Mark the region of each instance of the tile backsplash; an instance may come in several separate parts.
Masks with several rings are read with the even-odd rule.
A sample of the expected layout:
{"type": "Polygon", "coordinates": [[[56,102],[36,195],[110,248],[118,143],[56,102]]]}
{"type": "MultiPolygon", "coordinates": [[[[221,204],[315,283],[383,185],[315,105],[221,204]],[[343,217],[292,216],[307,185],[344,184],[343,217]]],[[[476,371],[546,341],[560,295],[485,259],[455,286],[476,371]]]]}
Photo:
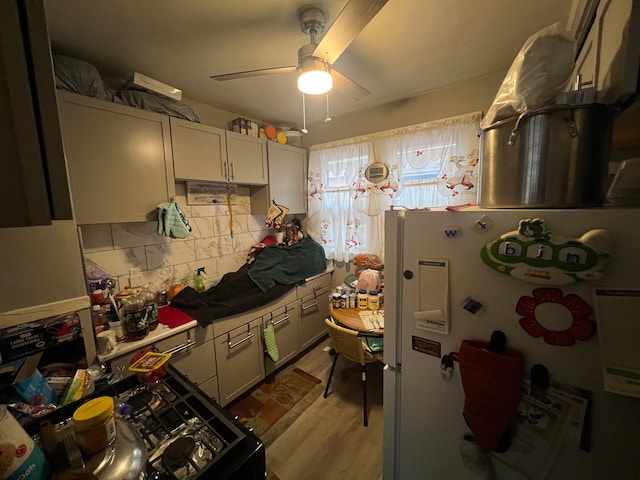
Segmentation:
{"type": "Polygon", "coordinates": [[[206,288],[216,284],[225,273],[235,271],[244,264],[251,247],[274,231],[264,227],[265,215],[250,215],[249,187],[238,187],[232,199],[231,213],[226,204],[198,205],[187,205],[186,183],[176,183],[176,201],[187,217],[193,231],[184,239],[169,238],[157,233],[157,221],[148,222],[90,225],[83,225],[80,229],[86,270],[100,269],[118,281],[117,290],[129,286],[129,269],[140,267],[143,285],[150,284],[155,289],[177,282],[192,286],[196,269],[205,266],[206,272],[204,279],[206,288]]]}

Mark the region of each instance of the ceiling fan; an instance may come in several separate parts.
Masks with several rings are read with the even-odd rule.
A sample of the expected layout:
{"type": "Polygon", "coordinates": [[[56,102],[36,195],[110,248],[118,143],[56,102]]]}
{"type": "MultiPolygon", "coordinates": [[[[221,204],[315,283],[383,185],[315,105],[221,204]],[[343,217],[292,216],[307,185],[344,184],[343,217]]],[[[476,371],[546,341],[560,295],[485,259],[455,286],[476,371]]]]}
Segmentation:
{"type": "Polygon", "coordinates": [[[298,71],[298,89],[307,94],[318,94],[327,92],[333,87],[357,100],[371,93],[369,90],[334,69],[332,65],[387,2],[389,0],[349,0],[320,41],[316,44],[316,37],[325,31],[326,14],[321,8],[314,6],[303,7],[299,12],[300,27],[303,32],[310,36],[310,42],[302,46],[298,51],[298,65],[244,71],[210,76],[212,78],[221,81],[278,73],[298,71]]]}

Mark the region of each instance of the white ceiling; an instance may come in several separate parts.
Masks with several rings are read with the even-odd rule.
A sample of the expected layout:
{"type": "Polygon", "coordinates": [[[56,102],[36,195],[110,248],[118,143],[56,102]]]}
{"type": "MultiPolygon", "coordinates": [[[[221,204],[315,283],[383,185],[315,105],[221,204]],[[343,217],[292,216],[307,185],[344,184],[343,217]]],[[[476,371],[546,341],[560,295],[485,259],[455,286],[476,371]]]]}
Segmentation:
{"type": "MultiPolygon", "coordinates": [[[[267,122],[301,124],[303,98],[297,90],[295,72],[254,77],[221,82],[211,79],[210,75],[297,64],[297,49],[310,40],[300,29],[297,10],[310,2],[327,12],[329,25],[347,2],[342,0],[46,0],[46,6],[53,51],[90,61],[105,76],[126,79],[135,71],[180,89],[185,97],[244,116],[267,122]]],[[[373,93],[358,102],[334,90],[330,95],[330,115],[334,117],[413,96],[464,80],[506,70],[529,35],[557,21],[566,23],[574,0],[390,0],[333,65],[373,93]]],[[[322,120],[325,111],[307,111],[307,122],[322,120]]]]}

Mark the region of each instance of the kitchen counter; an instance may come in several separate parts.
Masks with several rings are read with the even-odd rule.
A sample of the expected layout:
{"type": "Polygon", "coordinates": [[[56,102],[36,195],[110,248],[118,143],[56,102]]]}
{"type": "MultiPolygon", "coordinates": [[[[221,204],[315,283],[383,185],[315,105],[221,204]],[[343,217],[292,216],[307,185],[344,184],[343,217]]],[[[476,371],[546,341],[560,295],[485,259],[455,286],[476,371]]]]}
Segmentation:
{"type": "MultiPolygon", "coordinates": [[[[133,342],[122,342],[117,344],[114,350],[107,354],[97,354],[98,362],[102,363],[138,350],[162,340],[191,329],[200,325],[195,318],[192,321],[170,329],[168,326],[161,324],[153,331],[148,334],[144,339],[133,342]]],[[[305,279],[305,283],[313,280],[325,274],[334,270],[333,261],[327,261],[327,267],[325,271],[317,275],[305,279]]],[[[232,317],[226,317],[224,320],[232,317]]]]}
{"type": "Polygon", "coordinates": [[[101,364],[102,363],[126,354],[143,348],[158,341],[172,336],[198,326],[198,321],[194,319],[189,322],[174,328],[170,328],[160,323],[157,328],[141,340],[133,342],[122,342],[117,344],[114,350],[107,354],[97,354],[98,360],[101,364]]]}

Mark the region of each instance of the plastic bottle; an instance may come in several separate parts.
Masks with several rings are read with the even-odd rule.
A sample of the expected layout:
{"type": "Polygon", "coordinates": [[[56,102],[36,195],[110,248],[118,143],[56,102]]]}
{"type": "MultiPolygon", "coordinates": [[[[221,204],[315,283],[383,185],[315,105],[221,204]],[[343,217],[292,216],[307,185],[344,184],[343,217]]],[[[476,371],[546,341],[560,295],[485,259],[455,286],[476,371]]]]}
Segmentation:
{"type": "Polygon", "coordinates": [[[152,331],[156,329],[158,325],[159,319],[159,315],[158,308],[156,300],[156,295],[149,286],[150,285],[145,285],[142,290],[140,294],[144,300],[145,306],[148,311],[148,320],[149,330],[152,331]]]}
{"type": "Polygon", "coordinates": [[[124,325],[128,341],[135,341],[143,339],[148,334],[149,328],[150,316],[145,305],[145,300],[137,291],[130,296],[122,298],[124,306],[124,325]]]}
{"type": "Polygon", "coordinates": [[[205,291],[205,287],[204,282],[202,275],[202,274],[206,273],[205,268],[206,267],[201,267],[196,270],[195,281],[195,290],[201,293],[205,291]]]}
{"type": "Polygon", "coordinates": [[[378,293],[377,289],[369,292],[368,299],[368,309],[371,310],[379,310],[380,306],[378,293]]]}
{"type": "Polygon", "coordinates": [[[98,333],[106,328],[107,321],[108,321],[106,317],[103,312],[101,305],[92,305],[92,321],[95,329],[97,334],[98,333]]]}
{"type": "Polygon", "coordinates": [[[368,295],[366,290],[362,289],[358,291],[357,298],[357,308],[361,310],[364,310],[368,308],[368,295]]]}

